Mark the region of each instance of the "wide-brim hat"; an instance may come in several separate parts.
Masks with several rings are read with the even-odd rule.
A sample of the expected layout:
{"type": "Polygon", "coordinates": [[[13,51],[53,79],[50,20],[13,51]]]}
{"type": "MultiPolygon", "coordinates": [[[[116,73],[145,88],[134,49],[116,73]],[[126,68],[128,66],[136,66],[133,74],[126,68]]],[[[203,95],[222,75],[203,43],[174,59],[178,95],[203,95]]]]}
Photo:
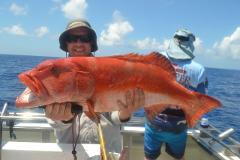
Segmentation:
{"type": "Polygon", "coordinates": [[[64,32],[60,35],[59,39],[60,47],[63,51],[68,52],[67,47],[66,41],[70,30],[81,27],[87,28],[89,31],[89,35],[91,36],[90,38],[92,39],[91,46],[91,52],[93,52],[97,51],[98,48],[97,43],[97,37],[96,33],[92,28],[90,24],[90,23],[85,20],[81,19],[77,19],[75,20],[74,20],[68,23],[68,24],[64,32]]]}
{"type": "Polygon", "coordinates": [[[195,40],[195,36],[189,30],[183,29],[178,29],[174,34],[173,39],[170,40],[169,46],[167,50],[169,57],[176,59],[184,60],[187,59],[192,59],[195,57],[193,53],[194,51],[194,47],[193,43],[195,40]]]}

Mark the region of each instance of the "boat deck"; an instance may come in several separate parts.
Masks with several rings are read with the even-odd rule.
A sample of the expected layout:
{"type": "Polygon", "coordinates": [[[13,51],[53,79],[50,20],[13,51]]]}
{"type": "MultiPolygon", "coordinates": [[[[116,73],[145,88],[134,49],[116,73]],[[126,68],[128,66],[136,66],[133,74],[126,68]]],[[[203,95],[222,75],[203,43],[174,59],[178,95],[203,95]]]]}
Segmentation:
{"type": "MultiPolygon", "coordinates": [[[[35,151],[30,152],[26,150],[26,148],[28,145],[41,147],[39,146],[42,146],[38,144],[46,145],[44,148],[48,147],[46,146],[51,146],[55,144],[55,138],[51,129],[50,132],[43,132],[39,130],[38,131],[34,130],[29,130],[28,132],[24,131],[19,131],[15,132],[18,139],[14,140],[10,140],[9,135],[9,133],[6,129],[3,133],[4,143],[11,142],[11,143],[7,145],[13,145],[14,142],[15,148],[10,151],[16,155],[27,155],[27,157],[31,156],[32,158],[33,153],[37,155],[40,153],[35,151]],[[24,147],[25,149],[20,152],[23,153],[17,152],[12,150],[17,150],[16,148],[16,144],[18,144],[19,148],[24,147]],[[33,143],[25,143],[27,142],[35,142],[33,143]]],[[[127,153],[127,159],[130,160],[139,160],[144,159],[143,146],[143,133],[129,133],[131,134],[124,132],[126,133],[122,133],[124,138],[124,148],[129,149],[127,153]]],[[[186,152],[185,150],[185,158],[187,160],[218,160],[215,156],[202,147],[198,146],[201,145],[190,135],[188,136],[186,152]]],[[[163,145],[162,149],[162,153],[158,160],[174,160],[164,151],[165,147],[163,145]]],[[[59,156],[59,154],[52,152],[56,152],[55,150],[51,151],[50,149],[47,151],[41,151],[41,157],[45,157],[47,153],[48,154],[52,156],[54,155],[59,156]]],[[[68,148],[69,152],[71,152],[71,144],[68,148]]],[[[4,155],[6,158],[6,152],[4,155]]],[[[71,157],[68,152],[67,154],[71,157]]],[[[40,147],[39,150],[41,150],[40,147]]]]}
{"type": "MultiPolygon", "coordinates": [[[[225,135],[212,125],[207,128],[202,128],[198,123],[195,128],[188,130],[188,135],[187,144],[185,152],[185,156],[184,156],[186,160],[240,160],[240,143],[230,137],[230,134],[224,134],[227,136],[220,138],[219,135],[225,135]]],[[[143,128],[144,119],[140,117],[140,119],[136,117],[122,127],[122,134],[124,138],[123,146],[129,150],[128,159],[144,159],[142,158],[144,155],[143,148],[144,126],[143,128]]],[[[161,150],[161,155],[157,160],[172,160],[173,158],[168,155],[165,151],[165,147],[164,144],[161,150]]]]}
{"type": "MultiPolygon", "coordinates": [[[[1,157],[5,160],[12,159],[10,155],[16,155],[23,156],[23,159],[27,160],[33,159],[29,157],[35,156],[34,160],[37,160],[38,155],[42,157],[50,155],[54,157],[54,153],[57,157],[62,157],[61,160],[68,160],[69,158],[73,158],[71,154],[71,145],[62,144],[60,145],[56,143],[56,139],[54,135],[53,128],[45,121],[37,122],[31,120],[27,121],[23,121],[17,118],[13,127],[6,125],[6,121],[10,118],[2,116],[5,120],[3,122],[3,126],[1,134],[2,138],[2,153],[1,157]],[[10,137],[10,131],[13,130],[15,135],[16,135],[16,139],[10,137]],[[32,151],[30,146],[30,150],[25,149],[27,145],[37,147],[32,151]],[[51,150],[51,146],[48,150],[42,150],[41,146],[45,146],[42,148],[46,148],[53,145],[53,150],[51,150]],[[63,156],[64,155],[68,155],[67,158],[63,156]],[[57,147],[58,151],[55,150],[57,147]],[[61,149],[59,152],[59,148],[61,149]]],[[[207,128],[202,128],[197,125],[196,128],[188,130],[188,134],[187,145],[185,153],[185,159],[188,160],[240,160],[240,147],[239,143],[228,137],[228,144],[224,143],[223,139],[219,139],[216,135],[220,133],[217,129],[211,126],[207,128]]],[[[144,119],[142,118],[133,118],[130,122],[121,127],[121,132],[123,136],[123,145],[124,149],[127,149],[127,160],[139,160],[144,159],[143,144],[144,129],[143,125],[144,119]]],[[[164,150],[164,145],[162,148],[162,153],[158,160],[173,160],[164,150]]],[[[95,146],[87,145],[86,151],[87,149],[90,154],[92,149],[99,150],[99,145],[95,146]]],[[[79,148],[83,151],[83,147],[79,148]]],[[[83,144],[78,146],[84,146],[83,144]]]]}
{"type": "MultiPolygon", "coordinates": [[[[138,132],[137,134],[133,132],[134,133],[127,132],[123,133],[124,139],[124,143],[125,148],[130,148],[128,154],[128,159],[133,160],[139,160],[143,159],[144,155],[143,148],[143,139],[144,133],[138,132]]],[[[191,133],[189,131],[189,135],[187,141],[187,146],[185,152],[185,159],[188,160],[218,160],[218,158],[210,152],[209,152],[203,147],[199,146],[202,144],[200,144],[193,138],[191,133]]],[[[157,159],[160,160],[173,160],[173,158],[168,155],[165,151],[165,146],[164,144],[161,150],[161,156],[157,159]]]]}

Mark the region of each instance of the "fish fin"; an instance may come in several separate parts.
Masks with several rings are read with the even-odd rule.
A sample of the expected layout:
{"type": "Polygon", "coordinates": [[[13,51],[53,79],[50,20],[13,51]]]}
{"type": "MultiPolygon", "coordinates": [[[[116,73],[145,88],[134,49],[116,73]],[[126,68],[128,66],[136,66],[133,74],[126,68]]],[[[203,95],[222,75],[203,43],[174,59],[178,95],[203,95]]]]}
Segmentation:
{"type": "Polygon", "coordinates": [[[142,55],[134,53],[130,53],[125,55],[119,55],[111,56],[111,58],[116,58],[122,60],[133,62],[137,62],[141,63],[154,65],[160,67],[166,71],[170,73],[175,80],[176,74],[175,70],[170,61],[170,60],[163,55],[158,52],[152,52],[146,55],[142,55]]]}
{"type": "MultiPolygon", "coordinates": [[[[197,99],[194,105],[192,102],[194,101],[190,100],[189,102],[187,106],[188,107],[184,107],[178,106],[184,111],[187,122],[189,127],[191,128],[195,126],[197,122],[203,115],[216,108],[222,106],[221,102],[214,98],[207,95],[202,94],[197,92],[193,92],[194,96],[197,99]]],[[[168,105],[164,104],[158,104],[154,105],[147,107],[144,108],[146,115],[149,120],[153,119],[156,115],[160,113],[168,107],[168,105]]]]}
{"type": "Polygon", "coordinates": [[[191,106],[186,109],[184,109],[185,114],[186,118],[187,121],[190,128],[194,127],[199,119],[205,114],[210,111],[218,107],[222,106],[221,102],[214,98],[207,95],[202,94],[197,92],[194,92],[196,99],[197,99],[196,104],[188,105],[191,106]],[[195,106],[197,107],[192,107],[195,106]]]}
{"type": "Polygon", "coordinates": [[[91,119],[91,120],[95,122],[99,122],[100,118],[100,114],[99,116],[100,113],[97,113],[94,111],[94,107],[91,101],[89,100],[87,100],[87,103],[88,111],[83,112],[91,119]]]}

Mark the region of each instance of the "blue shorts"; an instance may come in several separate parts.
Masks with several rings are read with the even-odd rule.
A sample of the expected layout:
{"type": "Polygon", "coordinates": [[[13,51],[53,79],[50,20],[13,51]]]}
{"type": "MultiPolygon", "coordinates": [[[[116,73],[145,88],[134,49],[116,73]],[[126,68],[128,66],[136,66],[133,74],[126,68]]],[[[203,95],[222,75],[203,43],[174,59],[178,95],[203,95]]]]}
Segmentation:
{"type": "Polygon", "coordinates": [[[185,150],[187,137],[187,133],[186,130],[183,131],[177,134],[175,133],[160,131],[154,128],[150,127],[148,123],[145,123],[144,143],[144,149],[145,157],[149,159],[157,159],[161,152],[161,147],[163,143],[166,143],[166,152],[173,157],[179,159],[183,157],[185,150]]]}

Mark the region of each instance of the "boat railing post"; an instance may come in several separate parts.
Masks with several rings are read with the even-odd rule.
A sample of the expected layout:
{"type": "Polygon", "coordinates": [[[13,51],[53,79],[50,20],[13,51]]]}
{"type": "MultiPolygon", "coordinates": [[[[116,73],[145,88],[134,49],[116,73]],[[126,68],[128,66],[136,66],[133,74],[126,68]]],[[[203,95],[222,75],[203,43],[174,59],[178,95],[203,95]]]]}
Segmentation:
{"type": "Polygon", "coordinates": [[[1,158],[2,156],[2,127],[3,129],[2,125],[3,121],[2,123],[2,118],[0,116],[0,160],[3,158],[1,158]]]}
{"type": "Polygon", "coordinates": [[[3,126],[3,121],[2,116],[4,116],[7,110],[7,106],[8,106],[7,102],[5,102],[3,108],[1,112],[0,119],[0,160],[2,159],[2,137],[3,127],[2,124],[3,126]]]}
{"type": "Polygon", "coordinates": [[[218,137],[219,139],[223,140],[229,137],[230,137],[230,134],[231,136],[234,132],[234,129],[232,128],[230,128],[225,131],[219,134],[218,137]]]}

